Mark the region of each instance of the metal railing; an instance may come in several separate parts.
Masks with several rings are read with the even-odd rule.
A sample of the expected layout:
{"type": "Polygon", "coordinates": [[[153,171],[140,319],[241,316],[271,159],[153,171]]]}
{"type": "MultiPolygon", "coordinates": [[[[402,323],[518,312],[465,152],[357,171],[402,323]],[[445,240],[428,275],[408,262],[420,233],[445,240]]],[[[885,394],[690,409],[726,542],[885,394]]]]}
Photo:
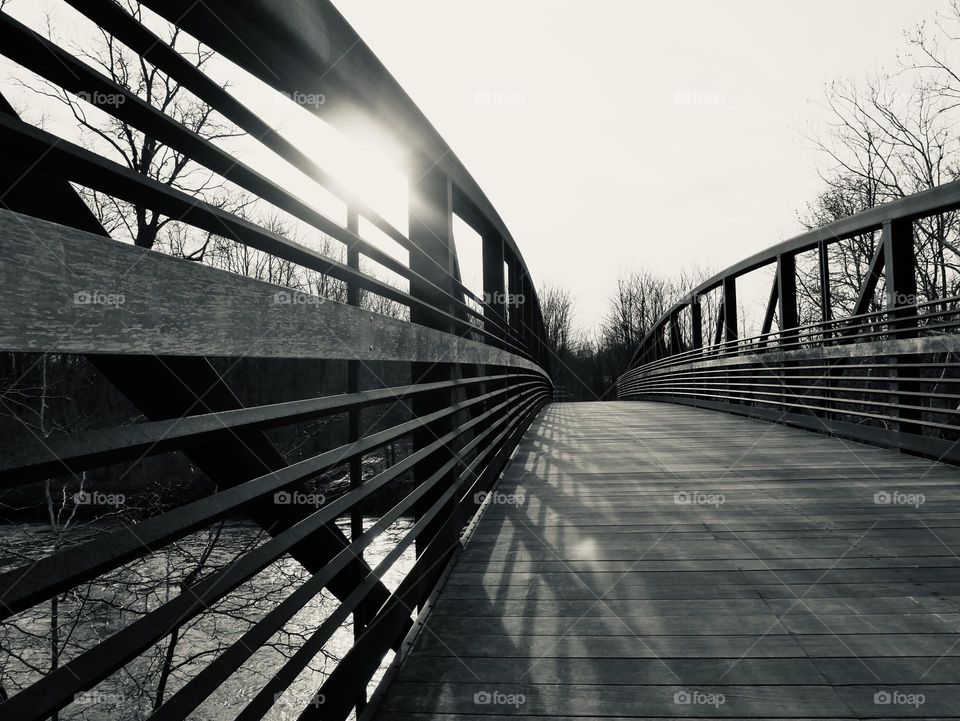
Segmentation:
{"type": "MultiPolygon", "coordinates": [[[[960,334],[960,297],[918,300],[915,222],[960,208],[960,183],[954,182],[841,220],[782,243],[710,278],[668,310],[654,325],[637,348],[629,368],[618,380],[618,398],[662,400],[724,410],[843,436],[955,462],[960,461],[956,443],[960,438],[960,334]],[[833,318],[835,301],[831,286],[831,245],[881,231],[848,315],[833,318]],[[738,338],[737,279],[764,266],[774,268],[773,280],[759,335],[738,338]],[[819,279],[806,287],[809,302],[821,318],[800,324],[798,309],[798,255],[810,251],[816,252],[815,269],[807,274],[819,279]],[[705,339],[701,300],[714,290],[719,296],[711,338],[705,339]]],[[[833,254],[844,263],[844,253],[833,254]]]]}
{"type": "Polygon", "coordinates": [[[332,5],[324,0],[239,4],[226,1],[146,0],[143,4],[277,91],[323,93],[331,101],[315,110],[336,122],[338,108],[359,109],[411,151],[410,228],[404,235],[326,171],[112,0],[65,0],[109,35],[180,84],[255,140],[345,202],[347,223],[334,222],[287,190],[10,16],[0,11],[0,54],[70,93],[108,93],[123,99],[100,109],[346,246],[344,263],[20,120],[4,100],[0,115],[0,138],[7,170],[0,174],[2,258],[0,352],[82,354],[139,409],[144,422],[40,439],[25,425],[20,438],[9,439],[0,458],[0,488],[10,488],[175,451],[184,453],[216,486],[212,493],[0,574],[0,620],[8,619],[228,517],[249,516],[270,533],[269,540],[188,587],[0,702],[0,718],[25,720],[49,718],[280,558],[293,557],[310,576],[165,699],[148,717],[167,720],[187,718],[298,612],[326,588],[339,603],[236,717],[246,721],[263,717],[336,632],[353,618],[354,643],[310,699],[299,718],[344,718],[364,705],[366,688],[390,650],[398,648],[458,544],[458,539],[535,414],[552,396],[542,318],[530,274],[512,237],[484,194],[422,114],[332,5]],[[156,212],[346,284],[348,302],[277,303],[285,288],[111,240],[70,183],[156,212]],[[347,361],[347,383],[341,394],[244,407],[208,357],[347,361]],[[265,433],[318,418],[345,424],[349,442],[289,464],[265,433]],[[450,224],[455,213],[483,237],[483,297],[462,284],[450,224]],[[349,466],[349,489],[314,509],[279,504],[270,500],[338,466],[349,466]],[[409,364],[411,384],[361,390],[360,365],[366,362],[409,364]],[[361,476],[362,457],[400,438],[412,438],[412,453],[369,478],[361,476]],[[416,521],[375,569],[367,565],[362,552],[402,515],[416,521]],[[410,472],[415,483],[366,530],[363,503],[410,472]],[[411,420],[364,433],[359,412],[399,402],[412,408],[411,420]],[[409,253],[409,262],[401,262],[358,234],[361,216],[409,253]],[[360,308],[361,289],[409,309],[409,322],[360,308]],[[69,301],[89,288],[109,288],[126,301],[109,309],[69,301]],[[417,558],[393,591],[382,580],[392,563],[413,547],[417,558]],[[408,282],[406,291],[361,270],[362,255],[408,282]],[[334,522],[349,517],[349,536],[334,522]]]}

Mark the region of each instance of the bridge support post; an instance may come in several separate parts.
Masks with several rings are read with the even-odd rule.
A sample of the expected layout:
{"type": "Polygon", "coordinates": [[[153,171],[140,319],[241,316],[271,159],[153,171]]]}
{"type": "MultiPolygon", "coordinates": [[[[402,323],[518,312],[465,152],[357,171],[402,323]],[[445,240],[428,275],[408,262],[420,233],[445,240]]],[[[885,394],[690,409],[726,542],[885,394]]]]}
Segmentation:
{"type": "Polygon", "coordinates": [[[484,314],[491,320],[490,327],[496,324],[506,326],[506,317],[505,308],[507,291],[505,281],[503,239],[499,234],[491,230],[482,238],[482,258],[483,288],[484,300],[489,307],[484,309],[484,314]]]}
{"type": "Polygon", "coordinates": [[[524,323],[517,300],[523,292],[521,277],[521,265],[512,252],[506,251],[506,259],[508,270],[507,284],[508,288],[508,293],[506,309],[508,314],[509,326],[514,335],[515,339],[522,339],[524,335],[524,323]]]}
{"type": "Polygon", "coordinates": [[[691,325],[692,348],[699,351],[703,346],[702,323],[702,309],[699,296],[695,296],[691,298],[689,307],[690,311],[691,325]]]}
{"type": "MultiPolygon", "coordinates": [[[[358,502],[352,506],[350,514],[350,532],[351,542],[355,541],[364,533],[362,502],[358,502]]],[[[361,409],[353,409],[348,412],[348,441],[353,444],[362,437],[361,428],[361,409]]],[[[347,360],[347,393],[357,393],[360,389],[360,362],[356,360],[347,360]]],[[[351,457],[349,464],[349,483],[351,490],[362,486],[362,456],[351,457]]],[[[360,603],[353,612],[353,631],[355,640],[361,636],[366,626],[365,604],[360,603]]],[[[360,287],[354,282],[347,282],[347,304],[358,307],[361,303],[360,287]]],[[[359,215],[356,209],[350,205],[347,210],[346,228],[355,234],[359,234],[359,215]]],[[[360,269],[360,254],[356,245],[350,245],[347,252],[347,264],[354,269],[360,269]]],[[[359,715],[366,703],[366,693],[363,689],[356,701],[356,710],[359,715]]],[[[363,562],[363,551],[359,551],[358,558],[363,562]]]]}
{"type": "MultiPolygon", "coordinates": [[[[881,241],[885,263],[887,326],[889,335],[896,338],[908,338],[917,336],[917,297],[916,264],[912,221],[907,218],[888,222],[883,225],[881,241]]],[[[891,376],[894,380],[897,393],[897,414],[899,418],[898,430],[902,433],[922,434],[922,427],[914,422],[921,419],[921,411],[903,406],[920,406],[920,382],[900,380],[901,375],[912,375],[917,371],[906,369],[902,371],[895,366],[903,364],[916,364],[921,356],[911,354],[891,357],[891,376]]]]}
{"type": "MultiPolygon", "coordinates": [[[[689,306],[690,314],[691,329],[692,349],[696,351],[703,350],[702,308],[699,296],[695,294],[691,297],[689,306]]],[[[695,401],[698,397],[696,383],[692,390],[695,401]]],[[[697,358],[692,359],[697,361],[697,358]]]]}
{"type": "MultiPolygon", "coordinates": [[[[490,321],[487,327],[491,329],[498,323],[501,329],[507,327],[506,303],[507,295],[503,237],[490,228],[482,237],[482,279],[484,300],[488,307],[484,309],[484,314],[490,321]]],[[[506,343],[497,340],[497,346],[506,347],[506,343]]],[[[485,383],[483,393],[490,390],[485,383]]]]}
{"type": "MultiPolygon", "coordinates": [[[[818,254],[820,285],[820,302],[821,320],[824,324],[822,332],[822,342],[824,346],[828,345],[828,339],[833,337],[833,332],[825,325],[833,319],[831,284],[829,264],[829,249],[826,241],[819,241],[818,246],[818,254]]],[[[824,392],[825,400],[821,402],[825,408],[832,408],[832,404],[825,398],[831,397],[832,383],[831,369],[827,366],[823,371],[824,392]]],[[[824,411],[823,415],[826,420],[830,420],[834,415],[829,411],[824,411]]],[[[830,365],[829,361],[825,361],[826,366],[830,365]]]]}
{"type": "Polygon", "coordinates": [[[723,342],[733,344],[738,338],[738,318],[737,299],[736,278],[732,276],[728,276],[723,279],[722,293],[723,313],[723,342]]]}
{"type": "MultiPolygon", "coordinates": [[[[818,245],[818,257],[820,281],[820,300],[821,320],[825,323],[833,320],[832,305],[832,300],[828,245],[826,241],[820,241],[818,245]]],[[[831,333],[824,327],[824,338],[830,337],[831,333]]]]}
{"type": "MultiPolygon", "coordinates": [[[[797,348],[799,319],[798,315],[796,281],[796,257],[791,254],[784,254],[777,257],[777,277],[776,281],[780,314],[780,336],[781,346],[790,349],[797,348]]],[[[796,371],[789,369],[797,364],[785,361],[782,368],[782,400],[784,412],[795,412],[798,395],[790,385],[792,377],[796,375],[796,371]]]]}
{"type": "MultiPolygon", "coordinates": [[[[410,252],[410,268],[436,288],[414,278],[410,280],[410,294],[444,311],[453,312],[450,300],[454,294],[452,278],[456,271],[453,247],[453,189],[448,177],[435,166],[420,174],[410,190],[409,240],[419,250],[410,252]]],[[[448,390],[417,395],[412,402],[413,417],[421,417],[450,406],[457,398],[448,390]]],[[[427,383],[453,380],[453,367],[445,363],[411,363],[411,383],[427,383]]],[[[424,425],[412,434],[414,453],[452,430],[456,419],[450,417],[424,425]]],[[[451,449],[445,448],[435,452],[414,467],[415,483],[422,483],[453,456],[451,449]]],[[[450,322],[437,317],[434,313],[411,308],[411,321],[447,332],[453,332],[450,322]]],[[[453,476],[452,472],[449,479],[438,484],[417,503],[413,511],[418,517],[427,511],[445,490],[453,476]]],[[[435,535],[438,526],[435,522],[416,538],[416,555],[420,556],[435,535]]],[[[441,513],[437,518],[443,518],[447,514],[441,513]]]]}
{"type": "MultiPolygon", "coordinates": [[[[722,282],[722,317],[723,339],[722,354],[735,353],[738,339],[738,319],[736,277],[727,275],[722,282]]],[[[730,373],[727,369],[724,374],[725,381],[724,385],[726,393],[730,396],[730,373]]],[[[734,399],[731,403],[738,403],[734,399]]]]}
{"type": "Polygon", "coordinates": [[[683,352],[683,343],[678,310],[670,315],[669,323],[670,335],[670,350],[672,355],[683,352]]]}

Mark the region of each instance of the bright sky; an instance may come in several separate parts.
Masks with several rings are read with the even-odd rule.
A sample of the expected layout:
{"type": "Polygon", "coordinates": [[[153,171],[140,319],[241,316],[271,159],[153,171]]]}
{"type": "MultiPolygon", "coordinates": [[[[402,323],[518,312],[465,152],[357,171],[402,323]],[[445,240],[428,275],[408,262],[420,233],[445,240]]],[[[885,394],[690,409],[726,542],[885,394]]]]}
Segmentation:
{"type": "MultiPolygon", "coordinates": [[[[718,270],[801,230],[796,214],[821,188],[816,169],[825,161],[803,136],[825,120],[821,104],[827,82],[895,67],[905,30],[947,8],[947,0],[799,0],[793,3],[764,0],[675,0],[654,3],[643,0],[457,0],[334,0],[336,5],[438,129],[499,210],[523,252],[535,280],[562,284],[574,292],[577,325],[592,329],[600,322],[617,277],[634,268],[669,273],[696,266],[718,270]]],[[[391,159],[383,148],[349,142],[310,113],[221,59],[208,69],[213,76],[347,184],[356,187],[401,230],[406,230],[404,178],[382,169],[391,159]]],[[[43,33],[48,12],[59,37],[82,46],[96,36],[94,27],[61,0],[13,0],[4,10],[43,33]]],[[[258,145],[250,141],[237,151],[238,156],[342,222],[343,204],[258,145]]],[[[77,131],[68,115],[17,86],[13,64],[0,61],[2,89],[29,115],[44,116],[45,127],[72,140],[77,131]]],[[[465,282],[479,291],[476,237],[456,225],[465,282]]],[[[390,252],[398,251],[366,228],[360,230],[390,252]]],[[[148,12],[148,25],[164,27],[148,12]]]]}
{"type": "Polygon", "coordinates": [[[801,230],[795,214],[818,192],[817,164],[823,161],[802,135],[824,118],[820,104],[826,82],[895,66],[905,29],[947,7],[946,0],[801,0],[796,2],[687,0],[652,2],[640,0],[486,0],[479,2],[440,0],[333,0],[338,7],[447,140],[498,209],[519,244],[535,279],[561,282],[575,293],[578,323],[586,328],[599,322],[618,273],[646,267],[665,272],[694,264],[719,269],[801,230]]]}

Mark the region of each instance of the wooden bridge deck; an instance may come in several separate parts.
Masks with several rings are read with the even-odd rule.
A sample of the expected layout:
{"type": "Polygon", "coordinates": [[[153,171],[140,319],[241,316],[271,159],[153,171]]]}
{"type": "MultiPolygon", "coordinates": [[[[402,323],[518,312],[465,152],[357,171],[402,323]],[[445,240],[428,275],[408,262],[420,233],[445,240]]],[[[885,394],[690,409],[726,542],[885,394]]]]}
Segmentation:
{"type": "Polygon", "coordinates": [[[664,404],[624,402],[551,405],[535,421],[452,571],[377,712],[380,719],[619,718],[859,718],[960,716],[960,493],[958,469],[894,452],[725,414],[664,404]],[[890,505],[879,501],[895,493],[924,495],[924,499],[897,496],[890,505]]]}

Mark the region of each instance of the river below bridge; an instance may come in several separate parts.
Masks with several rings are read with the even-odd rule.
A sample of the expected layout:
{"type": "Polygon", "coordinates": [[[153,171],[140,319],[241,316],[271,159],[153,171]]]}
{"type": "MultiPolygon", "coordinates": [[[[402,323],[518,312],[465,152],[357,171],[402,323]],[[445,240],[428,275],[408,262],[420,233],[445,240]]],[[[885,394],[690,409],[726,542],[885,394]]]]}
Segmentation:
{"type": "MultiPolygon", "coordinates": [[[[54,654],[60,666],[180,593],[180,585],[200,565],[202,576],[233,563],[240,555],[268,539],[252,521],[229,520],[211,531],[198,532],[164,549],[115,570],[93,584],[87,584],[0,623],[0,683],[10,695],[48,673],[54,654]]],[[[275,563],[180,629],[176,646],[170,647],[169,636],[87,693],[81,694],[59,717],[89,721],[135,721],[149,716],[161,687],[165,700],[307,578],[306,570],[288,556],[275,563]]],[[[291,619],[267,646],[256,651],[190,718],[205,721],[226,721],[235,717],[266,681],[337,606],[337,601],[325,590],[291,619]]],[[[297,718],[335,663],[352,645],[352,627],[348,624],[337,631],[314,661],[297,679],[265,718],[280,721],[297,718]]],[[[48,525],[34,524],[0,524],[0,570],[8,570],[27,560],[41,558],[52,551],[56,540],[48,525]]],[[[412,525],[411,519],[401,519],[376,539],[363,555],[372,568],[381,560],[412,525]]],[[[409,548],[384,577],[385,585],[394,590],[414,560],[409,548]]],[[[102,523],[82,527],[69,538],[71,543],[110,529],[102,523]]],[[[349,533],[347,520],[339,522],[345,533],[349,533]]],[[[377,520],[366,518],[365,528],[377,520]]]]}

